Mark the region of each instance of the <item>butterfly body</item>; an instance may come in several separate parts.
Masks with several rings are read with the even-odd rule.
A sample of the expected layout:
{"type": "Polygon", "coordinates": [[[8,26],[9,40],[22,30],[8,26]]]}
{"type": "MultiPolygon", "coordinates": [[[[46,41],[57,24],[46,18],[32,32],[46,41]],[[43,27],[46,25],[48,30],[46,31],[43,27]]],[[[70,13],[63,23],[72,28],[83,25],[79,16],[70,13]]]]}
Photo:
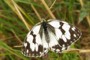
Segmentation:
{"type": "Polygon", "coordinates": [[[48,23],[45,21],[44,20],[41,24],[41,28],[42,32],[40,32],[41,36],[42,37],[43,37],[42,33],[44,32],[47,44],[48,42],[49,44],[49,40],[48,29],[48,23]]]}
{"type": "Polygon", "coordinates": [[[41,22],[35,25],[27,35],[25,41],[23,45],[23,47],[22,51],[25,56],[32,57],[41,57],[48,53],[49,50],[54,51],[52,52],[60,53],[64,50],[68,49],[71,44],[81,37],[81,33],[77,28],[70,25],[66,22],[62,21],[56,20],[51,19],[51,20],[41,22]]]}

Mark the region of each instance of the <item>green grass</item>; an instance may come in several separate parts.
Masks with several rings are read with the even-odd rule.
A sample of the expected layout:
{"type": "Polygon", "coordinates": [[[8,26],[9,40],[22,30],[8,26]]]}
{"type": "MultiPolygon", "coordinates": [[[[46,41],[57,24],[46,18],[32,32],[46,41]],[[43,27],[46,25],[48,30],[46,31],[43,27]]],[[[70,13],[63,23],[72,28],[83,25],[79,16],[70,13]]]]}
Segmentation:
{"type": "MultiPolygon", "coordinates": [[[[14,47],[14,46],[18,46],[22,44],[20,43],[23,42],[25,37],[29,30],[28,28],[32,29],[31,28],[31,27],[40,21],[39,17],[36,15],[32,7],[31,8],[31,3],[37,11],[41,18],[48,19],[54,18],[51,15],[51,18],[47,9],[46,11],[46,7],[44,7],[42,2],[38,0],[38,1],[35,2],[34,0],[15,0],[14,1],[14,4],[13,2],[12,3],[13,0],[0,0],[0,36],[4,36],[4,38],[2,37],[0,37],[0,57],[4,57],[4,59],[11,60],[21,60],[19,59],[26,60],[30,60],[30,58],[28,58],[22,55],[21,52],[21,47],[19,48],[14,47]],[[18,3],[19,9],[19,13],[20,11],[22,15],[22,17],[21,17],[17,11],[15,9],[14,5],[15,2],[17,5],[18,3]],[[22,18],[24,18],[24,22],[22,18]]],[[[82,8],[80,2],[76,0],[72,0],[66,1],[68,0],[63,0],[61,1],[57,0],[54,4],[51,9],[51,11],[56,18],[56,19],[63,20],[67,21],[68,22],[73,25],[80,23],[84,22],[82,21],[85,20],[87,21],[84,21],[89,27],[89,22],[85,17],[90,15],[90,2],[89,0],[85,1],[83,0],[84,5],[85,4],[82,8]]],[[[64,60],[81,60],[78,58],[80,58],[78,53],[63,53],[63,54],[59,56],[58,54],[51,52],[50,51],[48,58],[50,60],[61,60],[59,59],[64,60]]],[[[50,0],[46,1],[47,5],[50,7],[53,3],[56,0],[50,0]]],[[[38,59],[40,60],[39,57],[38,59]]]]}

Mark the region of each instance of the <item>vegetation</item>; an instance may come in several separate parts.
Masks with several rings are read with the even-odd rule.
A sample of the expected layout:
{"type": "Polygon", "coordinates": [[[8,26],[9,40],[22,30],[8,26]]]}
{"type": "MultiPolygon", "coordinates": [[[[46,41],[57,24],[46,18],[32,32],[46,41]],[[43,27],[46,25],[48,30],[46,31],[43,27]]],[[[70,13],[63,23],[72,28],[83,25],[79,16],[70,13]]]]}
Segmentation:
{"type": "MultiPolygon", "coordinates": [[[[89,32],[90,26],[90,1],[88,0],[44,0],[46,1],[42,0],[0,0],[0,60],[31,60],[29,59],[34,60],[34,58],[29,58],[22,55],[21,52],[22,42],[23,42],[25,37],[28,32],[34,25],[42,20],[42,18],[47,19],[45,20],[50,19],[55,19],[64,20],[71,24],[76,26],[82,31],[83,35],[81,39],[73,45],[71,46],[74,48],[76,47],[80,49],[83,47],[84,49],[83,43],[85,43],[86,40],[86,44],[88,44],[89,47],[90,45],[90,40],[89,35],[90,37],[90,30],[89,32]],[[84,42],[81,43],[81,41],[85,40],[84,42]],[[89,37],[88,38],[88,39],[85,38],[89,37]]],[[[68,51],[65,53],[61,53],[63,54],[59,55],[53,52],[49,52],[48,57],[38,58],[35,59],[39,60],[45,60],[43,59],[52,60],[84,60],[79,52],[73,52],[75,51],[69,52],[68,51]]],[[[86,59],[90,59],[90,58],[84,58],[86,59]]],[[[86,48],[89,49],[90,47],[86,48]]]]}

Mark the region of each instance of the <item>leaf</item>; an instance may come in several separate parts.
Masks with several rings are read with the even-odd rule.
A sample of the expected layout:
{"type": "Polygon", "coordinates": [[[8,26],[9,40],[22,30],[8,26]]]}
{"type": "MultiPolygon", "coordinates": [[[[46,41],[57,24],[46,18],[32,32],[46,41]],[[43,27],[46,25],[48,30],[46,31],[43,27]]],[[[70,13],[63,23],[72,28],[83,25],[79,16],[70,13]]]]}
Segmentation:
{"type": "Polygon", "coordinates": [[[7,50],[10,54],[17,55],[15,56],[19,57],[24,60],[29,60],[29,59],[22,55],[20,51],[18,50],[13,49],[6,44],[0,40],[0,48],[3,48],[6,52],[7,50]]]}

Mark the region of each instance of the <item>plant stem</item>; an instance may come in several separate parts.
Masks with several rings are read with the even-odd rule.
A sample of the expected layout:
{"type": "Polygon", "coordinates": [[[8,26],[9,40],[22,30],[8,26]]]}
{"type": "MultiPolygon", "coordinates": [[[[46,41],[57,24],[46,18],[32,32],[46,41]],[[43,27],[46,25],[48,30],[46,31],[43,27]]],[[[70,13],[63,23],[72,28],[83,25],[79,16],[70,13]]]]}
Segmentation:
{"type": "Polygon", "coordinates": [[[41,17],[34,6],[31,4],[31,6],[35,13],[41,22],[42,18],[41,17]]]}
{"type": "Polygon", "coordinates": [[[47,4],[46,4],[45,0],[40,0],[43,4],[45,7],[51,18],[56,19],[56,18],[51,11],[47,4]]]}

